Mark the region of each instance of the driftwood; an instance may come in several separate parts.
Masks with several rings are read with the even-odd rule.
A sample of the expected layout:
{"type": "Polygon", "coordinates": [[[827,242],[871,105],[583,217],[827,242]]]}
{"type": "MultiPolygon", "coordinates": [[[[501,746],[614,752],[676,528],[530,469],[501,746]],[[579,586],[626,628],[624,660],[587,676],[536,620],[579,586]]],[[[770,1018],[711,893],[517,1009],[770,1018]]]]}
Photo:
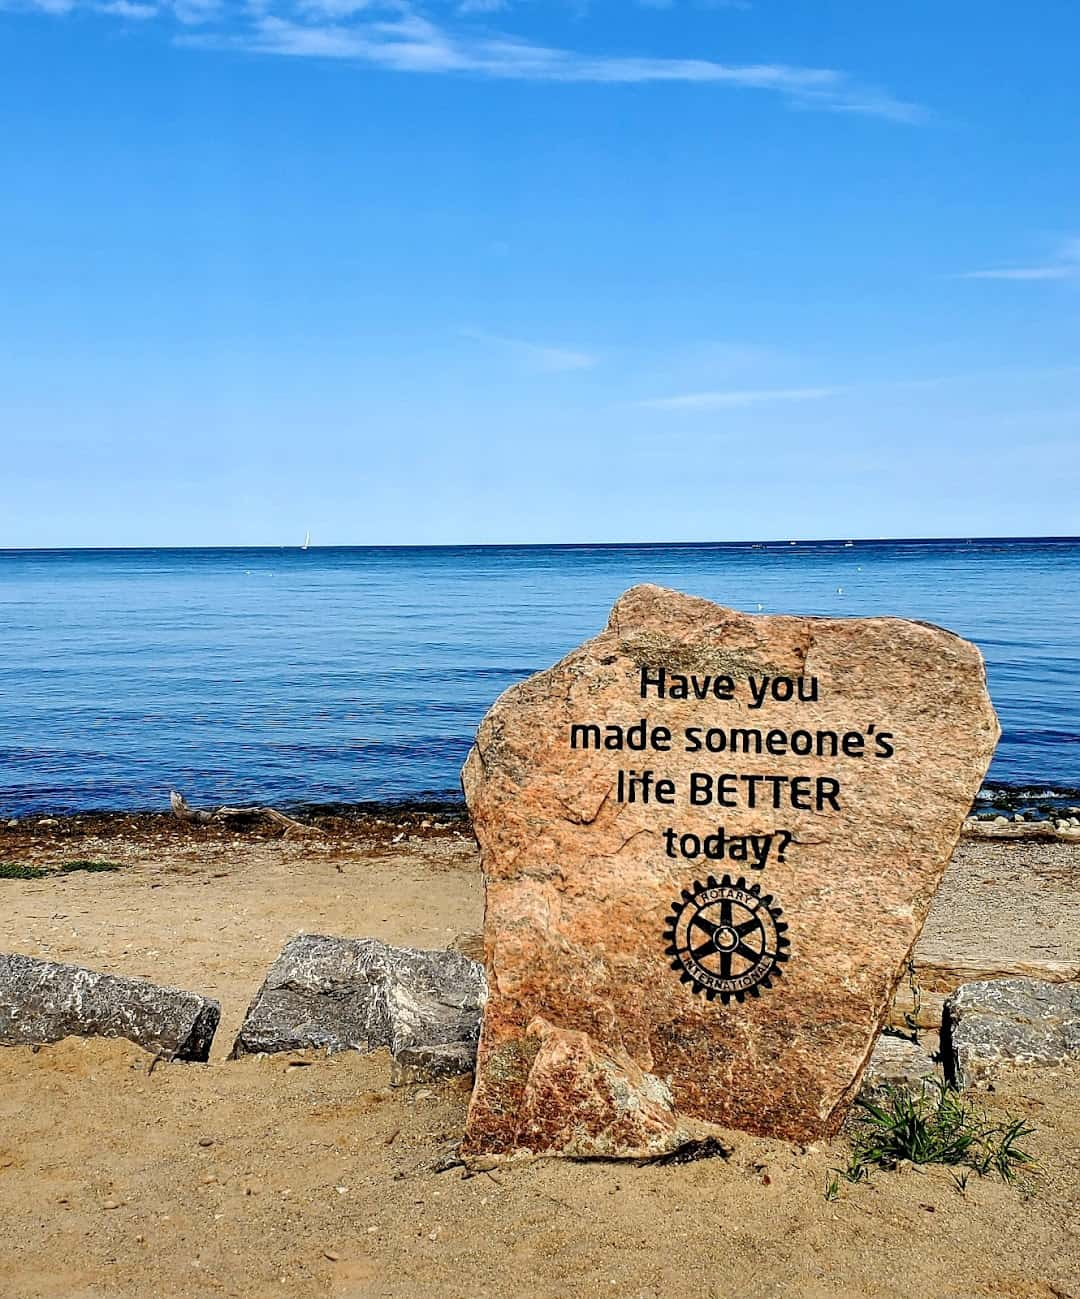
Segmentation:
{"type": "Polygon", "coordinates": [[[298,821],[271,807],[260,806],[238,807],[221,806],[213,810],[195,809],[189,806],[181,794],[171,790],[170,801],[173,813],[181,821],[199,823],[205,823],[232,818],[251,818],[260,817],[270,820],[284,829],[285,837],[292,835],[314,835],[319,833],[317,828],[298,821]]]}

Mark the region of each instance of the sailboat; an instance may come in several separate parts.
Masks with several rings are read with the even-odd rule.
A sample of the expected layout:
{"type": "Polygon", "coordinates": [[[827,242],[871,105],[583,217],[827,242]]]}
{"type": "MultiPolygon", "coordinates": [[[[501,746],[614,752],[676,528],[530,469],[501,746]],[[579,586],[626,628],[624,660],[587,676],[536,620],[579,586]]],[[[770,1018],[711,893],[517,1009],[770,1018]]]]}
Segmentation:
{"type": "Polygon", "coordinates": [[[304,552],[310,548],[311,536],[309,529],[305,534],[305,538],[301,548],[304,552]]]}

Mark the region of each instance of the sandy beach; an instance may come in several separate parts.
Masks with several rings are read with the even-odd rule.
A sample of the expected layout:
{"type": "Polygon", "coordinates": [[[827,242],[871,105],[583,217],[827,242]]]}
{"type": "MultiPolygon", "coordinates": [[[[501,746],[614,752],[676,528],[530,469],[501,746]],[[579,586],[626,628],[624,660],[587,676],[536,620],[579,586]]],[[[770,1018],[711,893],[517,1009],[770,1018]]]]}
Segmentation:
{"type": "Polygon", "coordinates": [[[4,173],[0,220],[0,1299],[1080,1299],[1080,302],[1079,6],[702,0],[520,5],[507,0],[0,0],[4,173]]]}
{"type": "MultiPolygon", "coordinates": [[[[82,858],[117,862],[117,872],[0,881],[0,948],[193,988],[221,999],[222,1020],[209,1065],[158,1064],[127,1042],[77,1040],[0,1052],[0,1214],[8,1237],[1,1294],[10,1299],[277,1294],[402,1299],[425,1293],[453,1296],[719,1296],[1065,1296],[1080,1293],[1076,1168],[1080,1153],[1075,1070],[1016,1071],[985,1098],[992,1111],[1023,1114],[1038,1127],[1029,1143],[1040,1164],[1027,1191],[975,1177],[961,1195],[946,1168],[884,1172],[829,1201],[823,1194],[829,1169],[847,1161],[845,1139],[803,1147],[730,1133],[731,1156],[678,1167],[551,1161],[485,1175],[433,1170],[462,1133],[469,1080],[391,1090],[389,1055],[292,1055],[224,1061],[246,1006],[284,940],[300,931],[365,936],[422,948],[472,944],[482,921],[482,892],[472,833],[458,814],[413,812],[323,817],[316,839],[286,839],[269,830],[182,826],[168,816],[47,818],[0,830],[0,859],[44,866],[82,858]]],[[[946,961],[1065,966],[1080,961],[1080,848],[1053,843],[964,843],[958,849],[916,952],[916,968],[946,961]]]]}

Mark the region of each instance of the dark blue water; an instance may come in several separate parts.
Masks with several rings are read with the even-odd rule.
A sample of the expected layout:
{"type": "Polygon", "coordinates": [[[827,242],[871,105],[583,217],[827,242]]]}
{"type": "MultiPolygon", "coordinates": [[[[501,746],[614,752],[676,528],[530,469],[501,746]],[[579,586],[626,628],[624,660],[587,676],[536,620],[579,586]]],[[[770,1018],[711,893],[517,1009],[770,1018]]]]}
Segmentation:
{"type": "Polygon", "coordinates": [[[196,803],[299,803],[458,797],[458,771],[478,720],[503,688],[553,661],[602,627],[613,599],[635,582],[657,582],[754,612],[903,615],[939,623],[977,641],[987,658],[990,686],[1004,732],[991,772],[991,784],[1080,787],[1080,542],[1039,540],[739,545],[0,552],[0,813],[165,807],[172,786],[196,803]]]}

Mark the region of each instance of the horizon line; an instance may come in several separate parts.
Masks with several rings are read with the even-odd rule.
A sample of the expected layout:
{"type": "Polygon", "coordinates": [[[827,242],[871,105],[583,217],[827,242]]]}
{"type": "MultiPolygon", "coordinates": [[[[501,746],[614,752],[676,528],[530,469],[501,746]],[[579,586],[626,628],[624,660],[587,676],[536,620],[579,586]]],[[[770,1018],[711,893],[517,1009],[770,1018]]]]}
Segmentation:
{"type": "Polygon", "coordinates": [[[830,537],[774,538],[749,538],[733,540],[523,542],[436,542],[414,543],[397,542],[339,543],[261,543],[136,545],[0,546],[0,555],[73,553],[114,553],[248,551],[278,551],[409,550],[518,549],[577,549],[676,548],[823,545],[940,544],[1011,543],[1051,542],[1080,544],[1080,534],[1038,534],[1033,535],[830,537]]]}

